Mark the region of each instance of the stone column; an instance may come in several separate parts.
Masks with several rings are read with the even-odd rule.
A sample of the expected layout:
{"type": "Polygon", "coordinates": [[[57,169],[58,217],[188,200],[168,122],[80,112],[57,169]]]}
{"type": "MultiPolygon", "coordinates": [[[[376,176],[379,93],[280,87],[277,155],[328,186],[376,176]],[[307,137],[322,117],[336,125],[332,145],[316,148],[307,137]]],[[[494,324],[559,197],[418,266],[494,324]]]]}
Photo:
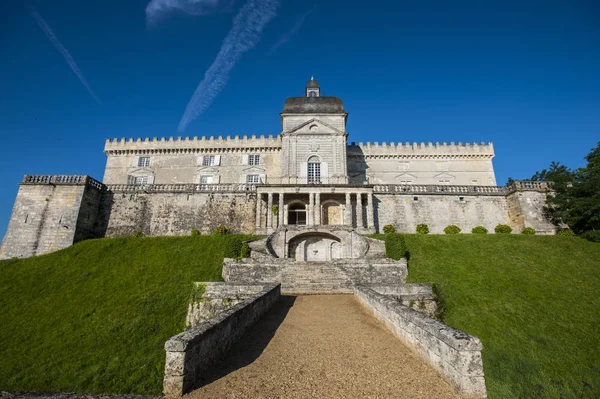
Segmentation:
{"type": "Polygon", "coordinates": [[[255,225],[257,231],[261,228],[261,222],[262,202],[262,196],[261,194],[257,194],[256,214],[256,220],[255,225]]]}
{"type": "Polygon", "coordinates": [[[367,227],[370,229],[374,229],[374,222],[373,201],[373,194],[368,192],[367,197],[367,227]]]}
{"type": "Polygon", "coordinates": [[[362,198],[362,194],[357,192],[356,197],[356,206],[357,222],[357,226],[355,226],[359,229],[362,229],[364,225],[363,224],[363,217],[362,198]]]}
{"type": "Polygon", "coordinates": [[[315,209],[314,211],[315,225],[320,225],[321,223],[321,212],[320,197],[320,193],[318,192],[316,193],[315,194],[315,209]]]}
{"type": "Polygon", "coordinates": [[[314,195],[313,193],[309,193],[309,203],[307,211],[307,225],[309,226],[313,226],[314,224],[314,195]]]}
{"type": "Polygon", "coordinates": [[[284,224],[284,196],[283,192],[280,192],[279,195],[278,215],[278,226],[283,226],[284,224]]]}
{"type": "Polygon", "coordinates": [[[352,226],[352,210],[351,195],[350,193],[346,193],[345,198],[345,205],[344,221],[344,225],[348,226],[352,226]]]}
{"type": "Polygon", "coordinates": [[[272,218],[273,214],[272,210],[273,200],[273,193],[269,191],[268,195],[267,208],[267,232],[271,232],[272,230],[272,218]]]}

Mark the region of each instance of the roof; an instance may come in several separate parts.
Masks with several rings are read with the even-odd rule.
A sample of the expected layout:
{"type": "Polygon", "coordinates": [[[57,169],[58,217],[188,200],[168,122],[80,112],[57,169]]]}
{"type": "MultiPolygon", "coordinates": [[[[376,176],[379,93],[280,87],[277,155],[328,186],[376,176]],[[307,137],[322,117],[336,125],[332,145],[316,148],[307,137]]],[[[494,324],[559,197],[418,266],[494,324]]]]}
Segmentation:
{"type": "Polygon", "coordinates": [[[319,86],[318,82],[311,77],[311,80],[308,81],[306,88],[319,88],[319,86]]]}
{"type": "Polygon", "coordinates": [[[291,97],[285,101],[283,113],[310,114],[315,113],[336,114],[345,113],[343,102],[340,98],[336,97],[291,97]]]}

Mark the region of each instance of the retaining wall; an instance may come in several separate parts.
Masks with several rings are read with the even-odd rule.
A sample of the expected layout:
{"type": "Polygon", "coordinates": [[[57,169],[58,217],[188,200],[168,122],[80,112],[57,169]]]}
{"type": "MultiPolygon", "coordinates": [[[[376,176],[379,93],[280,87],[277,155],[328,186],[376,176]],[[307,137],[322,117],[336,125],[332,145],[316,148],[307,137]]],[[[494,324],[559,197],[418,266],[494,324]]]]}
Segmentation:
{"type": "Polygon", "coordinates": [[[280,285],[276,284],[267,288],[210,319],[205,321],[190,329],[170,338],[165,344],[166,355],[165,374],[163,385],[163,392],[166,397],[179,397],[192,390],[203,372],[224,353],[243,335],[245,331],[267,312],[280,297],[280,285]]]}
{"type": "Polygon", "coordinates": [[[481,354],[482,345],[479,339],[459,330],[455,329],[422,314],[401,304],[393,298],[380,294],[369,288],[360,286],[355,288],[355,293],[359,301],[370,313],[384,324],[396,336],[407,346],[415,351],[420,357],[434,368],[464,396],[476,398],[487,398],[481,354]]]}

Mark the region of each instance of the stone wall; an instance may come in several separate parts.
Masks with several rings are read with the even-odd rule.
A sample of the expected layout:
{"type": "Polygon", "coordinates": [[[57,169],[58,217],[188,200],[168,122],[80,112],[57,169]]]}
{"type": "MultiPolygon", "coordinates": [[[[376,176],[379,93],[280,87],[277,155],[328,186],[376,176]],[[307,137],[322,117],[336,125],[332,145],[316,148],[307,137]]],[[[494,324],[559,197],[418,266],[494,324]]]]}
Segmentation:
{"type": "Polygon", "coordinates": [[[21,184],[14,204],[8,228],[0,250],[0,259],[5,259],[13,257],[26,257],[48,253],[67,247],[80,240],[102,236],[102,224],[99,218],[100,203],[103,189],[100,183],[86,176],[53,176],[49,175],[35,176],[27,175],[21,184]]]}
{"type": "Polygon", "coordinates": [[[224,225],[232,229],[236,233],[250,233],[254,231],[255,225],[256,200],[251,194],[235,193],[160,193],[146,194],[142,192],[111,192],[112,197],[107,205],[109,216],[107,231],[107,236],[130,235],[134,232],[138,231],[151,236],[189,235],[191,230],[195,228],[204,233],[210,233],[216,225],[224,225]]]}
{"type": "Polygon", "coordinates": [[[397,231],[403,233],[415,233],[417,224],[423,223],[428,225],[431,234],[443,234],[443,229],[449,225],[456,225],[461,228],[463,233],[470,233],[472,228],[480,225],[492,232],[497,224],[511,224],[506,198],[501,195],[463,195],[459,194],[451,195],[425,195],[424,194],[375,194],[375,221],[377,229],[381,232],[383,227],[388,224],[394,225],[397,231]]]}
{"type": "Polygon", "coordinates": [[[432,319],[401,304],[395,299],[382,295],[369,288],[363,287],[357,287],[355,292],[358,299],[364,307],[387,327],[391,332],[435,369],[458,390],[460,394],[466,397],[484,398],[487,396],[485,384],[481,354],[482,346],[481,341],[477,338],[432,319]]]}
{"type": "Polygon", "coordinates": [[[246,330],[265,314],[280,297],[280,285],[272,285],[253,296],[208,320],[169,339],[165,344],[166,355],[165,374],[163,386],[163,392],[166,397],[179,397],[193,389],[195,382],[199,380],[202,373],[240,338],[246,330]]]}
{"type": "Polygon", "coordinates": [[[549,219],[546,215],[546,199],[547,193],[542,191],[531,191],[517,190],[507,195],[506,199],[508,208],[508,213],[511,227],[513,228],[513,233],[520,233],[525,227],[530,227],[536,230],[537,234],[549,234],[551,235],[556,233],[557,227],[549,219]]]}
{"type": "Polygon", "coordinates": [[[270,286],[266,285],[239,285],[229,284],[222,282],[196,282],[196,287],[204,290],[202,296],[196,300],[189,303],[186,324],[187,327],[194,327],[204,321],[209,319],[214,316],[257,294],[270,286]]]}

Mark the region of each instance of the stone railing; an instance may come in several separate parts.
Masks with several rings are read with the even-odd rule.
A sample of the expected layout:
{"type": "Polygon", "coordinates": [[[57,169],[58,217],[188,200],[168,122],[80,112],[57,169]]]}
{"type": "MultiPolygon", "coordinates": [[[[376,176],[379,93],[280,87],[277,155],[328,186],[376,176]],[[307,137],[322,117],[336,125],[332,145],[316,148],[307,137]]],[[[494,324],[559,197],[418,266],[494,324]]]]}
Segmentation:
{"type": "Polygon", "coordinates": [[[506,187],[493,186],[445,185],[382,185],[378,184],[373,186],[373,192],[379,194],[384,194],[388,193],[393,194],[449,194],[472,195],[505,195],[507,191],[506,187]]]}
{"type": "Polygon", "coordinates": [[[105,188],[104,184],[97,180],[87,175],[25,175],[21,184],[41,184],[64,185],[81,185],[85,184],[100,190],[105,188]]]}
{"type": "Polygon", "coordinates": [[[446,195],[450,194],[465,195],[495,195],[499,196],[506,195],[515,191],[546,191],[550,189],[551,183],[546,182],[526,181],[515,181],[511,186],[484,186],[462,185],[413,185],[405,184],[401,185],[391,184],[377,184],[373,186],[373,192],[379,194],[433,194],[446,195]]]}
{"type": "Polygon", "coordinates": [[[131,184],[111,185],[107,186],[109,191],[116,192],[122,192],[133,193],[137,192],[144,193],[175,193],[179,192],[184,193],[210,193],[214,192],[221,193],[251,193],[256,192],[256,185],[250,184],[243,184],[238,184],[155,184],[135,185],[131,184]]]}

